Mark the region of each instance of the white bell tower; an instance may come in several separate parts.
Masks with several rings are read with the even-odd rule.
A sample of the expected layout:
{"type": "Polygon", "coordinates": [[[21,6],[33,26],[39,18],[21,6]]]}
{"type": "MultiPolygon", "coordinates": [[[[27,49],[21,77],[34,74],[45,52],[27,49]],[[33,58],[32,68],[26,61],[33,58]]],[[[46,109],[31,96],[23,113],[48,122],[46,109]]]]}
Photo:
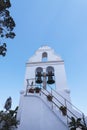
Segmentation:
{"type": "Polygon", "coordinates": [[[64,66],[64,62],[61,58],[60,56],[56,55],[53,49],[47,46],[43,46],[39,48],[35,53],[28,61],[26,64],[26,68],[25,79],[25,90],[28,83],[29,83],[30,85],[33,80],[33,84],[36,85],[36,84],[38,85],[40,83],[42,87],[47,88],[48,88],[48,84],[50,86],[58,92],[62,94],[66,98],[70,101],[69,94],[70,92],[67,86],[66,75],[64,66]],[[29,81],[26,82],[26,80],[27,80],[29,81]],[[39,73],[39,78],[38,76],[39,73]],[[38,81],[39,83],[37,84],[38,81]]]}

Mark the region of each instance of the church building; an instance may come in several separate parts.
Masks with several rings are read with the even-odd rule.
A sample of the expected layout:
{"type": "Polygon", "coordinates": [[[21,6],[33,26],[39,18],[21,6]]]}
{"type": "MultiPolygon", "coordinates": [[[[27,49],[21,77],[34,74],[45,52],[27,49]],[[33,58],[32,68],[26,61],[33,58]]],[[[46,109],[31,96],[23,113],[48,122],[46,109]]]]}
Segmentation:
{"type": "MultiPolygon", "coordinates": [[[[17,117],[20,123],[18,127],[18,130],[68,130],[70,129],[69,125],[72,120],[72,116],[76,121],[79,118],[81,118],[82,123],[84,124],[84,114],[79,110],[71,103],[70,92],[69,87],[68,89],[66,74],[64,63],[64,61],[60,56],[56,54],[52,48],[48,46],[43,46],[39,48],[32,57],[30,57],[26,64],[26,69],[24,83],[24,89],[23,87],[20,93],[20,99],[18,112],[17,117]]],[[[80,128],[81,127],[77,128],[80,129],[80,128]]]]}

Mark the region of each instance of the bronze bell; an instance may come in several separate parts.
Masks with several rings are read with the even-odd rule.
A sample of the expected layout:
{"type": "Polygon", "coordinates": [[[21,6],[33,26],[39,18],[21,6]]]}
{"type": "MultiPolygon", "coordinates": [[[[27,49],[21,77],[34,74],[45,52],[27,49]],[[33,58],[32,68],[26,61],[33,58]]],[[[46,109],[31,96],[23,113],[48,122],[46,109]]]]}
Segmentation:
{"type": "Polygon", "coordinates": [[[37,84],[41,84],[42,82],[41,76],[42,76],[41,72],[37,72],[36,77],[36,82],[37,84]]]}
{"type": "Polygon", "coordinates": [[[55,80],[53,80],[54,72],[53,74],[51,70],[50,73],[49,71],[47,75],[48,77],[48,81],[47,82],[48,84],[52,84],[55,83],[55,80]]]}

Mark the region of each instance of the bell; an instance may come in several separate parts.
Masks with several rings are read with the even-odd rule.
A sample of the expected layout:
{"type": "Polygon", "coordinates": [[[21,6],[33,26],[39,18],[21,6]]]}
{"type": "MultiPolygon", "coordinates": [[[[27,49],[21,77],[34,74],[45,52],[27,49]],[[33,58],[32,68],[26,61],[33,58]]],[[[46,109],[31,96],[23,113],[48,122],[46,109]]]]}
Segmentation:
{"type": "Polygon", "coordinates": [[[52,76],[48,76],[48,81],[47,82],[48,84],[52,84],[55,83],[55,79],[54,81],[52,76]]]}
{"type": "Polygon", "coordinates": [[[55,80],[53,80],[54,72],[53,74],[50,70],[50,72],[48,72],[48,79],[47,83],[50,84],[56,83],[55,82],[55,80]]]}
{"type": "Polygon", "coordinates": [[[41,84],[42,82],[41,75],[42,77],[41,72],[37,72],[36,77],[36,82],[37,84],[41,84]]]}

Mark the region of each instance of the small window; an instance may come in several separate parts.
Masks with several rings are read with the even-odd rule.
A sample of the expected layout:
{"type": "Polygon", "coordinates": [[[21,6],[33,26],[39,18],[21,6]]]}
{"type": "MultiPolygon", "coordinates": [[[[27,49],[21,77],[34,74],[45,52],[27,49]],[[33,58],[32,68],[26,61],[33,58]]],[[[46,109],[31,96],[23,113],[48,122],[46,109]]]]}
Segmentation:
{"type": "Polygon", "coordinates": [[[46,62],[47,60],[47,53],[45,52],[43,53],[42,54],[42,62],[46,62]]]}

